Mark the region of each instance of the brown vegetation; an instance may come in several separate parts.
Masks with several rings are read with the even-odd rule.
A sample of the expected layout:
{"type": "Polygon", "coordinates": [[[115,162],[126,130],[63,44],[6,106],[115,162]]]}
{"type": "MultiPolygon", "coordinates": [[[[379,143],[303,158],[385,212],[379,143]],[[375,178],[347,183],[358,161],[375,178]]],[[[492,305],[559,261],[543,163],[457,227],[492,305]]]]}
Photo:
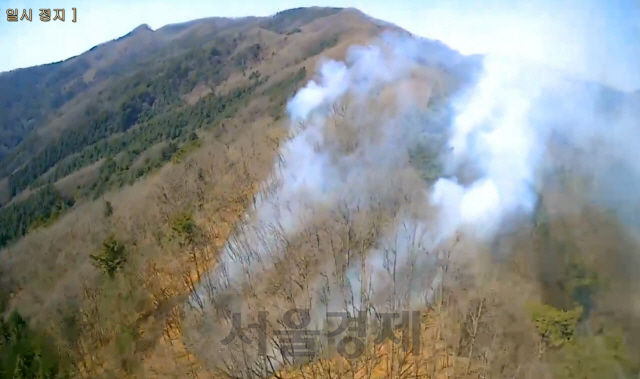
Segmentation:
{"type": "MultiPolygon", "coordinates": [[[[10,307],[29,317],[33,325],[53,335],[77,378],[345,378],[603,378],[615,371],[638,374],[638,345],[615,337],[640,335],[637,320],[640,309],[633,254],[639,245],[619,225],[583,200],[575,177],[558,187],[540,188],[541,200],[536,219],[525,222],[487,244],[459,234],[420,254],[434,262],[425,272],[413,273],[414,264],[399,264],[399,243],[390,242],[378,268],[367,264],[370,252],[384,239],[397,241],[401,213],[433,222],[437,212],[422,200],[425,173],[406,156],[402,165],[365,179],[375,191],[362,206],[350,207],[347,199],[308,210],[310,221],[288,236],[280,230],[254,228],[265,246],[270,238],[276,241],[270,269],[258,272],[242,285],[240,297],[198,296],[198,289],[213,279],[208,276],[228,242],[238,243],[239,254],[252,254],[249,238],[256,194],[268,194],[278,166],[280,147],[287,138],[287,124],[268,113],[274,106],[280,116],[287,95],[269,97],[268,88],[305,68],[311,74],[322,55],[342,59],[348,46],[367,41],[381,29],[355,10],[345,10],[301,26],[299,31],[284,35],[256,26],[240,49],[261,43],[261,57],[214,89],[199,84],[183,100],[193,105],[213,91],[222,94],[249,83],[253,71],[269,77],[239,112],[200,134],[202,144],[142,180],[74,207],[49,227],[36,230],[2,252],[0,285],[11,294],[10,307]],[[367,334],[363,355],[351,361],[338,356],[328,341],[306,359],[293,359],[280,353],[281,344],[272,331],[281,325],[285,308],[314,308],[319,304],[323,312],[334,306],[349,313],[361,308],[372,314],[416,308],[421,311],[420,353],[391,343],[377,344],[367,334]],[[255,349],[236,342],[223,347],[220,342],[229,331],[231,317],[223,305],[237,305],[243,312],[243,325],[257,319],[257,310],[269,309],[267,331],[269,357],[257,357],[255,349]],[[421,296],[431,299],[429,306],[418,307],[411,301],[406,282],[415,279],[421,296]],[[185,307],[190,296],[200,303],[215,302],[213,306],[185,307]],[[590,301],[577,300],[575,289],[582,289],[590,301]],[[346,279],[353,266],[358,278],[346,279]]],[[[458,83],[437,67],[415,67],[410,79],[385,88],[367,104],[335,103],[326,133],[326,145],[338,152],[353,151],[361,139],[379,139],[381,115],[392,116],[419,105],[397,102],[404,92],[417,93],[421,110],[449,94],[458,83]]],[[[132,38],[100,46],[86,56],[93,64],[83,80],[95,82],[95,70],[108,63],[140,53],[130,47],[145,42],[155,50],[154,38],[178,38],[203,32],[205,21],[188,24],[181,31],[136,29],[132,38]]],[[[72,192],[79,181],[95,172],[98,162],[55,183],[65,192],[72,192]]],[[[372,316],[371,331],[380,332],[380,320],[372,316]]]]}

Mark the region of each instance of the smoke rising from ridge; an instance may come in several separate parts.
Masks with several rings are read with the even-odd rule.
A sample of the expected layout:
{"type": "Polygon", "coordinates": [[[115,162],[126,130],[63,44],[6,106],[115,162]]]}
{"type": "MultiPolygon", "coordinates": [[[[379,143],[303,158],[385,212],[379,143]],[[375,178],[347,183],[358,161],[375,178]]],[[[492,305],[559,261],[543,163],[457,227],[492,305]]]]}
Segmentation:
{"type": "MultiPolygon", "coordinates": [[[[401,305],[395,299],[405,299],[403,306],[420,307],[431,301],[442,278],[438,263],[460,236],[487,243],[504,227],[505,220],[533,214],[547,175],[568,163],[576,176],[588,176],[600,185],[599,190],[584,189],[593,202],[617,187],[614,180],[604,181],[605,176],[640,178],[636,163],[629,162],[627,171],[615,174],[605,169],[590,173],[592,167],[607,167],[607,162],[627,160],[620,151],[638,156],[632,146],[640,141],[636,114],[630,112],[634,103],[630,96],[596,85],[577,82],[527,62],[487,55],[480,63],[475,57],[465,57],[439,44],[407,36],[388,34],[372,45],[351,48],[344,62],[324,61],[319,68],[317,77],[296,93],[287,106],[291,124],[289,139],[283,144],[272,175],[257,194],[254,205],[225,247],[216,266],[201,283],[196,302],[205,315],[226,307],[235,311],[262,308],[282,309],[276,299],[254,293],[273,284],[274,271],[290,279],[288,261],[308,264],[300,291],[288,295],[291,299],[312,306],[314,326],[323,327],[322,314],[328,310],[362,310],[367,302],[394,309],[401,305]],[[308,239],[308,244],[296,251],[299,239],[308,239]],[[255,300],[243,299],[249,288],[255,300]],[[557,151],[559,145],[562,162],[555,162],[557,151]],[[332,246],[329,254],[323,250],[324,243],[332,246]]],[[[619,203],[603,201],[615,211],[625,210],[619,203]]],[[[217,325],[213,336],[229,327],[217,325]]]]}

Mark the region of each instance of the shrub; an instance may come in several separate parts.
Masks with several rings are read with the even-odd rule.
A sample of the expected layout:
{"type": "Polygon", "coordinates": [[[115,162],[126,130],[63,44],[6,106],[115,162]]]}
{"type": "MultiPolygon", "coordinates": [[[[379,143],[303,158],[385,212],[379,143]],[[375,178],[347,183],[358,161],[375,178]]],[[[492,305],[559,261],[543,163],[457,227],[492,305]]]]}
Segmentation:
{"type": "Polygon", "coordinates": [[[114,278],[116,272],[123,266],[126,261],[126,251],[125,246],[115,239],[115,235],[111,234],[103,241],[103,247],[101,253],[97,255],[92,255],[90,256],[94,264],[102,273],[108,275],[110,278],[114,278]]]}
{"type": "Polygon", "coordinates": [[[542,339],[548,345],[554,347],[560,347],[567,342],[574,341],[577,324],[583,312],[583,309],[580,305],[572,310],[566,311],[544,304],[533,303],[528,305],[528,309],[536,328],[542,339]]]}

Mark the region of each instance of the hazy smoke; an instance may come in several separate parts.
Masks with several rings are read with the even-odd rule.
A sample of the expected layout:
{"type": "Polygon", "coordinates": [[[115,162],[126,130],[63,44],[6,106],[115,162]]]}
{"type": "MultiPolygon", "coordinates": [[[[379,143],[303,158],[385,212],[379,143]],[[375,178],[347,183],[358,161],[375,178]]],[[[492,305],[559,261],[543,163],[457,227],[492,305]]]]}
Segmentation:
{"type": "MultiPolygon", "coordinates": [[[[222,252],[218,265],[203,282],[196,301],[206,313],[216,308],[247,309],[240,293],[248,287],[261,287],[278,265],[305,251],[292,251],[291,242],[330,214],[342,214],[349,224],[356,224],[363,209],[383,215],[379,226],[368,215],[362,223],[377,230],[374,243],[359,252],[358,259],[339,263],[335,257],[315,257],[319,263],[306,282],[311,298],[304,301],[315,306],[314,323],[321,325],[321,315],[327,308],[357,310],[365,300],[377,302],[382,306],[398,306],[392,298],[403,298],[415,307],[430,301],[441,278],[438,262],[457,235],[488,242],[503,226],[505,218],[534,212],[545,176],[563,165],[570,165],[576,176],[589,176],[601,186],[584,190],[594,200],[607,198],[611,191],[621,194],[616,178],[638,178],[638,145],[640,134],[632,96],[596,85],[573,81],[560,74],[505,57],[466,58],[439,44],[404,36],[388,35],[372,46],[351,48],[345,62],[327,61],[321,64],[317,76],[292,98],[287,108],[291,121],[291,135],[282,148],[271,178],[256,197],[255,205],[222,252]],[[618,173],[607,169],[609,162],[618,161],[618,173]],[[548,149],[561,147],[559,162],[548,149]],[[328,301],[321,301],[322,293],[332,293],[328,301]]],[[[630,209],[616,201],[606,201],[615,210],[630,209]]]]}
{"type": "MultiPolygon", "coordinates": [[[[371,200],[383,203],[406,192],[389,186],[399,171],[408,167],[407,149],[412,147],[429,131],[414,120],[403,119],[417,100],[406,96],[396,96],[387,107],[402,109],[393,115],[376,112],[370,101],[388,86],[397,94],[405,89],[399,82],[410,79],[412,72],[421,62],[442,63],[434,60],[433,53],[437,51],[449,66],[463,58],[438,44],[421,46],[437,49],[430,52],[420,50],[420,41],[388,35],[380,45],[352,48],[345,62],[327,61],[320,66],[318,79],[311,81],[292,98],[287,107],[291,120],[291,136],[282,148],[280,157],[274,168],[274,176],[257,196],[256,203],[241,231],[245,254],[237,254],[238,244],[234,237],[230,240],[218,265],[213,292],[243,283],[251,272],[268,270],[273,259],[280,259],[284,253],[282,243],[304,227],[321,208],[333,208],[346,202],[348,208],[366,207],[371,200]],[[447,56],[438,51],[444,48],[447,56]]],[[[419,201],[426,201],[426,185],[422,190],[419,201]]],[[[424,91],[434,91],[427,87],[424,91]]]]}
{"type": "Polygon", "coordinates": [[[449,142],[452,152],[451,163],[455,169],[465,162],[471,162],[478,167],[478,178],[464,186],[448,179],[438,179],[433,189],[432,202],[448,209],[446,223],[455,225],[454,229],[461,225],[470,225],[485,236],[491,236],[506,213],[519,211],[531,213],[537,200],[533,185],[536,165],[544,149],[544,130],[531,123],[530,114],[533,104],[539,96],[548,78],[543,75],[536,75],[535,71],[519,62],[502,58],[487,57],[484,62],[484,73],[470,96],[457,104],[457,114],[452,125],[452,136],[449,142]]]}

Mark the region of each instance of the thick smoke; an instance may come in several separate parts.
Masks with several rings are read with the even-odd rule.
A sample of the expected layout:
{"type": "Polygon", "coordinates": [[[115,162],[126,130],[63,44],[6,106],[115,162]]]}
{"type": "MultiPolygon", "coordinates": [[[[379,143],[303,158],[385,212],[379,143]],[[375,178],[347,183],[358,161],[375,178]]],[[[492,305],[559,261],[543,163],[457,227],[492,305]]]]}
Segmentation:
{"type": "MultiPolygon", "coordinates": [[[[271,177],[256,196],[254,206],[227,243],[214,270],[208,274],[190,303],[207,316],[226,308],[235,311],[278,306],[259,288],[273,285],[272,277],[288,263],[308,254],[315,262],[295,300],[313,307],[313,323],[321,327],[323,313],[328,310],[361,310],[366,302],[376,303],[379,308],[405,306],[420,307],[433,300],[434,290],[442,279],[441,262],[461,237],[487,243],[514,217],[533,215],[544,180],[558,165],[550,157],[549,146],[558,146],[571,163],[575,152],[582,158],[573,168],[576,175],[591,175],[599,190],[586,190],[594,202],[620,190],[615,178],[638,176],[637,144],[640,140],[636,116],[628,111],[637,100],[626,94],[595,85],[576,81],[526,62],[500,57],[465,57],[437,43],[406,36],[388,35],[370,46],[352,47],[344,62],[323,61],[315,78],[293,96],[287,108],[291,123],[289,139],[283,144],[271,177]],[[350,229],[359,223],[372,230],[371,241],[357,249],[344,245],[323,256],[319,234],[311,232],[337,214],[346,222],[325,237],[333,245],[337,230],[348,229],[348,238],[366,241],[350,229]],[[295,241],[303,237],[317,240],[317,247],[296,249],[295,241]],[[617,160],[620,172],[612,172],[606,167],[617,160]],[[257,300],[246,301],[247,287],[257,300]],[[402,305],[394,299],[405,299],[402,305]]],[[[222,323],[207,329],[212,336],[226,335],[230,326],[222,323]]],[[[602,201],[616,211],[624,210],[619,201],[602,201]]],[[[204,347],[213,351],[217,340],[204,347]]]]}
{"type": "MultiPolygon", "coordinates": [[[[406,81],[424,61],[436,63],[430,51],[420,51],[420,41],[388,35],[379,45],[352,48],[345,62],[327,61],[320,66],[318,79],[311,81],[292,98],[287,108],[291,121],[291,137],[284,145],[274,168],[274,176],[257,196],[255,205],[241,231],[246,250],[251,253],[242,257],[235,253],[239,249],[233,237],[228,244],[217,268],[219,273],[211,290],[232,287],[245,281],[249,272],[267,270],[274,259],[279,259],[284,252],[278,248],[278,240],[289,238],[304,228],[305,223],[311,220],[320,208],[333,208],[346,202],[348,208],[366,207],[374,198],[379,202],[387,202],[394,192],[403,193],[394,188],[384,188],[400,169],[407,168],[407,151],[429,131],[416,120],[405,120],[400,116],[407,116],[417,99],[398,95],[387,106],[401,110],[392,115],[370,108],[372,99],[382,96],[381,92],[389,86],[396,92],[406,89],[399,82],[406,81]]],[[[462,57],[451,51],[446,65],[455,66],[462,57]]],[[[434,49],[433,53],[445,48],[437,44],[432,45],[422,43],[423,47],[434,49]]],[[[424,186],[418,196],[421,201],[426,201],[428,189],[424,186]]],[[[423,91],[435,91],[427,86],[423,91]]]]}
{"type": "Polygon", "coordinates": [[[484,72],[470,96],[456,104],[456,116],[452,124],[452,134],[449,144],[452,149],[450,163],[455,169],[470,161],[478,169],[477,178],[463,186],[450,179],[441,179],[436,182],[432,194],[432,202],[448,209],[445,222],[451,231],[463,225],[471,226],[484,237],[491,237],[505,215],[514,212],[532,212],[537,200],[534,186],[536,165],[544,151],[544,128],[534,123],[530,116],[533,107],[549,79],[545,74],[538,74],[533,68],[511,59],[488,56],[484,61],[484,72]]]}

